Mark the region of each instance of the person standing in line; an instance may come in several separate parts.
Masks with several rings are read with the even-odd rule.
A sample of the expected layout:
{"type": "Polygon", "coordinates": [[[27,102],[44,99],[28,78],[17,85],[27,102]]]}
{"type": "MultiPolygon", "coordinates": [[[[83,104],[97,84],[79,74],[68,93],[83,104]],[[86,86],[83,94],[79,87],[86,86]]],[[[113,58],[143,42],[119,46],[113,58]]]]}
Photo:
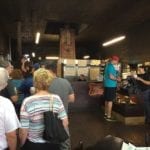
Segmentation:
{"type": "Polygon", "coordinates": [[[24,79],[24,80],[21,85],[19,89],[24,95],[24,98],[28,97],[34,94],[35,93],[35,89],[33,85],[33,75],[36,70],[40,68],[40,67],[39,63],[35,63],[33,66],[31,62],[25,60],[24,62],[23,60],[22,70],[23,68],[25,69],[21,71],[23,71],[24,79]]]}
{"type": "MultiPolygon", "coordinates": [[[[41,68],[34,72],[33,82],[36,89],[36,93],[33,95],[25,99],[21,107],[20,117],[21,127],[19,131],[20,142],[22,147],[20,148],[23,150],[60,150],[59,145],[60,144],[57,144],[51,143],[45,140],[44,141],[43,134],[45,125],[44,124],[44,112],[46,112],[50,110],[50,102],[53,101],[53,112],[58,114],[58,118],[61,120],[63,125],[65,129],[68,128],[68,117],[62,102],[59,96],[49,93],[48,89],[50,85],[54,78],[52,74],[47,70],[43,68],[41,68]]],[[[49,122],[50,126],[52,122],[49,122]]]]}
{"type": "Polygon", "coordinates": [[[20,113],[20,109],[23,99],[24,99],[24,95],[19,89],[23,81],[23,75],[20,69],[14,69],[10,75],[12,79],[12,83],[16,89],[16,92],[18,96],[18,100],[15,104],[15,107],[18,117],[20,113]]]}
{"type": "MultiPolygon", "coordinates": [[[[16,130],[20,127],[20,123],[19,122],[13,105],[11,101],[8,99],[2,96],[0,96],[0,150],[4,150],[7,149],[12,150],[16,150],[17,148],[17,139],[16,130]]],[[[8,75],[7,71],[3,68],[0,68],[0,91],[4,89],[7,85],[8,79],[8,75]]]]}
{"type": "Polygon", "coordinates": [[[50,61],[47,61],[45,64],[45,68],[51,72],[54,76],[55,78],[51,84],[49,88],[49,92],[53,93],[59,96],[60,96],[60,97],[62,100],[66,110],[67,113],[68,111],[68,106],[69,102],[72,102],[73,103],[75,99],[75,97],[73,89],[71,85],[68,80],[67,80],[63,78],[57,77],[57,67],[55,63],[50,61]]]}
{"type": "Polygon", "coordinates": [[[9,61],[5,60],[0,60],[0,67],[5,68],[7,71],[9,77],[7,86],[1,91],[1,95],[11,100],[14,104],[18,101],[18,97],[14,86],[12,82],[11,81],[10,74],[12,73],[13,69],[13,67],[9,61]]]}
{"type": "MultiPolygon", "coordinates": [[[[52,93],[56,94],[56,95],[60,96],[60,97],[63,102],[66,112],[68,113],[68,104],[69,102],[73,103],[75,99],[74,91],[73,90],[70,83],[65,79],[57,77],[57,71],[56,71],[57,69],[56,64],[53,62],[48,61],[46,62],[45,63],[45,68],[51,72],[54,76],[55,77],[51,84],[49,88],[49,92],[52,93]]],[[[65,142],[61,143],[60,148],[62,150],[67,150],[71,149],[70,139],[66,140],[65,142]]],[[[68,132],[69,134],[69,130],[68,128],[68,132]]]]}
{"type": "Polygon", "coordinates": [[[113,101],[115,100],[116,96],[117,82],[120,82],[121,80],[119,76],[118,77],[118,72],[115,68],[115,65],[117,65],[119,61],[119,57],[117,56],[112,56],[111,60],[110,61],[106,66],[104,72],[104,91],[105,107],[105,116],[104,116],[107,121],[114,121],[114,119],[112,117],[112,111],[113,101]]]}

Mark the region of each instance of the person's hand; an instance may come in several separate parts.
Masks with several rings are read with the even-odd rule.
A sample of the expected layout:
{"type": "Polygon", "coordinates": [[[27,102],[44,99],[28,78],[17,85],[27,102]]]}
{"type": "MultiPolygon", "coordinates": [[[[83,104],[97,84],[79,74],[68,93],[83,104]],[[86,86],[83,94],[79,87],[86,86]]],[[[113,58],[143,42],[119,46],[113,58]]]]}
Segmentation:
{"type": "Polygon", "coordinates": [[[135,75],[134,73],[133,78],[137,79],[138,77],[136,73],[135,75]]]}
{"type": "Polygon", "coordinates": [[[137,76],[135,79],[137,80],[141,80],[141,78],[137,76]]]}
{"type": "Polygon", "coordinates": [[[22,58],[21,61],[22,65],[23,64],[27,61],[25,58],[22,58]]]}
{"type": "Polygon", "coordinates": [[[137,76],[137,74],[133,75],[133,78],[137,80],[140,80],[141,78],[137,76]]]}
{"type": "Polygon", "coordinates": [[[117,77],[117,81],[120,82],[121,82],[121,78],[119,77],[117,77]]]}

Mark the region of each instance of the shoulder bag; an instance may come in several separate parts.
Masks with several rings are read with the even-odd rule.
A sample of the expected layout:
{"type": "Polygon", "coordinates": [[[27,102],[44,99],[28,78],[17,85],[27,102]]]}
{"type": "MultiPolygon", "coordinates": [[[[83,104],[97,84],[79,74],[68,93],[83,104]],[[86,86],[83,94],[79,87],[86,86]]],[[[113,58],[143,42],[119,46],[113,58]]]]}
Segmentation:
{"type": "Polygon", "coordinates": [[[54,100],[53,95],[50,99],[50,110],[46,112],[44,112],[44,123],[45,127],[43,135],[44,140],[45,140],[51,143],[55,143],[58,144],[67,140],[69,137],[68,132],[67,134],[66,130],[63,125],[62,120],[61,121],[58,117],[58,113],[55,113],[54,110],[54,100]]]}

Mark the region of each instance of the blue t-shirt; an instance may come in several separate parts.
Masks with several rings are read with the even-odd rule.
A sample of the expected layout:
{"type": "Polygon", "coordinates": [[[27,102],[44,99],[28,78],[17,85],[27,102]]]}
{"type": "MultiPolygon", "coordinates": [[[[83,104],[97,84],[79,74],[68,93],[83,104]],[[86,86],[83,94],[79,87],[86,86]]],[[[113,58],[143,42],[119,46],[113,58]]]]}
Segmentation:
{"type": "Polygon", "coordinates": [[[30,76],[26,78],[25,78],[21,85],[19,89],[24,95],[24,98],[31,96],[30,89],[32,86],[33,88],[33,78],[34,77],[30,76]]]}
{"type": "Polygon", "coordinates": [[[105,68],[104,75],[104,87],[117,87],[117,81],[115,80],[110,79],[110,74],[111,74],[115,77],[117,77],[117,70],[116,72],[115,68],[112,63],[108,63],[105,68]]]}

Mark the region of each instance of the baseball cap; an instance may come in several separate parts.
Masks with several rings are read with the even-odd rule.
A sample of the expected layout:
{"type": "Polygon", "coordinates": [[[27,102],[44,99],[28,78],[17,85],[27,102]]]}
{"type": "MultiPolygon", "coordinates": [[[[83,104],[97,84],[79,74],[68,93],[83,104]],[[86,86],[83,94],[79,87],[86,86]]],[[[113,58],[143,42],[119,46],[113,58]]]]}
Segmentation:
{"type": "Polygon", "coordinates": [[[112,60],[119,61],[120,59],[117,55],[113,55],[111,58],[112,60]]]}

